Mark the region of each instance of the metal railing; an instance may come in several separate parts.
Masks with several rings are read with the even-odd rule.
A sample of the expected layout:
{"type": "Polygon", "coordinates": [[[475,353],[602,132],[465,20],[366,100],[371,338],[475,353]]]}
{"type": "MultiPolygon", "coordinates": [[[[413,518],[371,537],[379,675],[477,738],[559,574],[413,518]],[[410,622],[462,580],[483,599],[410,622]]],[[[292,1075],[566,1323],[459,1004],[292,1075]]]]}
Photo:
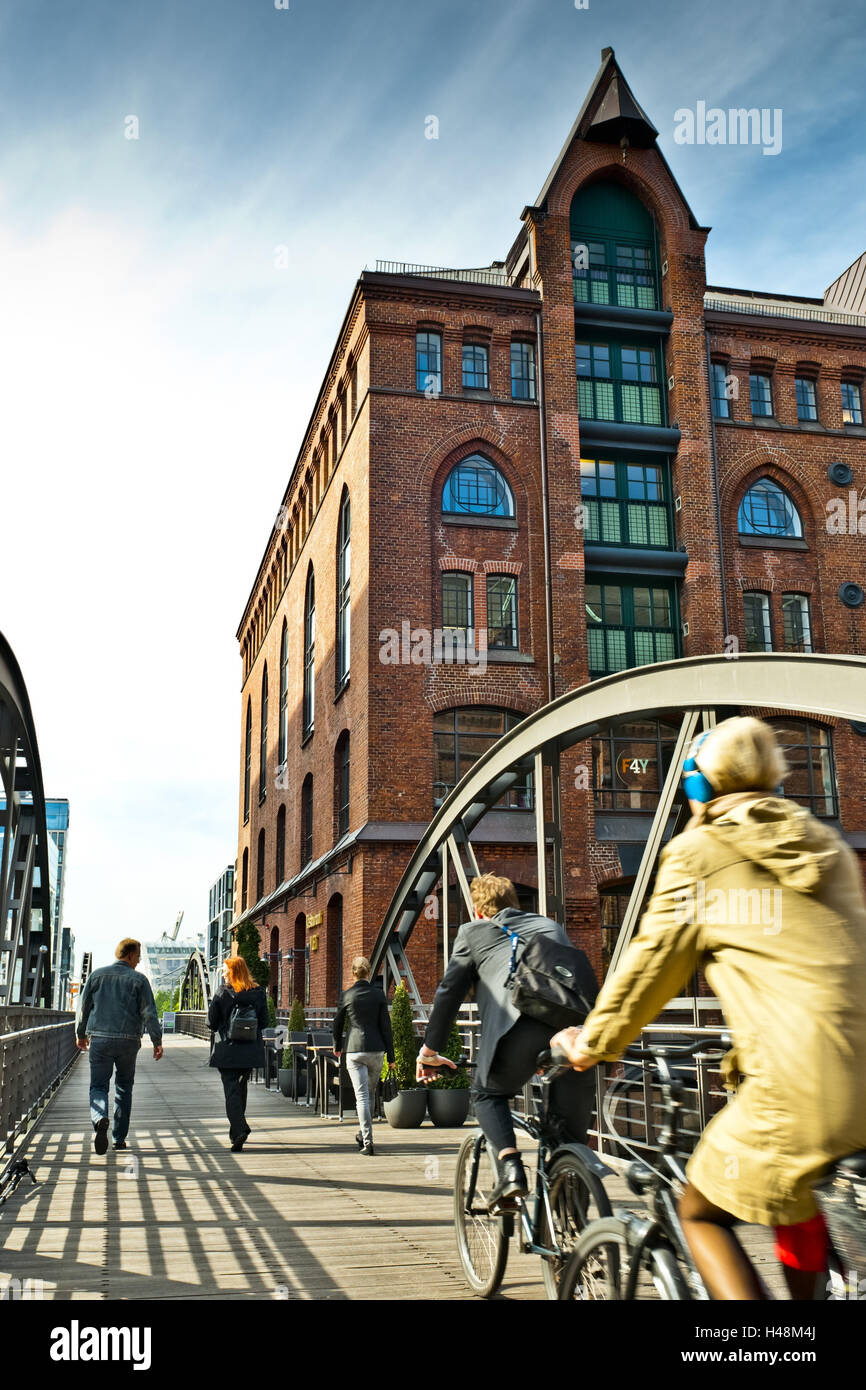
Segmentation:
{"type": "Polygon", "coordinates": [[[12,1154],[20,1136],[25,1133],[55,1092],[78,1054],[75,1039],[75,1014],[66,1012],[37,1008],[12,1006],[0,1008],[0,1133],[6,1154],[12,1154]]]}
{"type": "Polygon", "coordinates": [[[573,298],[576,306],[587,304],[657,311],[659,307],[655,276],[649,270],[613,264],[603,264],[573,270],[573,298]]]}
{"type": "Polygon", "coordinates": [[[449,279],[467,282],[507,287],[511,287],[514,282],[504,271],[498,271],[487,268],[475,268],[461,269],[377,259],[376,264],[376,272],[381,273],[449,279]]]}
{"type": "Polygon", "coordinates": [[[656,384],[630,381],[623,378],[594,378],[578,376],[578,406],[580,415],[587,419],[620,423],[650,425],[663,428],[665,422],[660,387],[656,384]]]}
{"type": "Polygon", "coordinates": [[[204,1040],[209,1041],[211,1034],[207,1021],[207,1012],[187,1010],[176,1012],[175,1017],[175,1032],[187,1034],[204,1040]]]}
{"type": "Polygon", "coordinates": [[[810,306],[762,301],[730,299],[707,293],[704,299],[704,310],[728,312],[748,315],[790,318],[820,322],[847,324],[862,327],[866,332],[866,316],[826,308],[820,305],[810,306]]]}

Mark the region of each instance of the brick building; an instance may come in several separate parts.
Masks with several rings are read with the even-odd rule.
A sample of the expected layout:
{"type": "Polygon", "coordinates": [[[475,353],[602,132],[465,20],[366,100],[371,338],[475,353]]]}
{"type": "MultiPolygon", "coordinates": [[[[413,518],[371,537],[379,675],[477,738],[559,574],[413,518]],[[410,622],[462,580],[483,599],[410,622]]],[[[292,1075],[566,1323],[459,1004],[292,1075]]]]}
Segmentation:
{"type": "MultiPolygon", "coordinates": [[[[257,922],[281,1007],[297,993],[314,1005],[334,1004],[354,954],[370,948],[410,852],[444,795],[492,740],[553,696],[628,665],[741,649],[866,651],[862,579],[866,524],[858,507],[866,460],[863,395],[866,366],[866,257],[816,300],[706,286],[704,249],[709,229],[698,224],[655,141],[657,135],[608,50],[558,159],[504,261],[472,271],[384,263],[357,282],[239,627],[243,668],[239,826],[235,918],[257,922]]],[[[600,965],[640,856],[676,727],[662,719],[619,725],[574,751],[575,776],[563,778],[567,924],[600,965]]],[[[795,769],[786,787],[866,851],[865,727],[786,717],[778,722],[795,769]]],[[[480,865],[508,872],[529,904],[535,889],[534,790],[529,780],[483,820],[473,838],[480,865]]],[[[413,935],[409,956],[424,998],[430,998],[443,963],[437,913],[429,902],[413,935]]]]}

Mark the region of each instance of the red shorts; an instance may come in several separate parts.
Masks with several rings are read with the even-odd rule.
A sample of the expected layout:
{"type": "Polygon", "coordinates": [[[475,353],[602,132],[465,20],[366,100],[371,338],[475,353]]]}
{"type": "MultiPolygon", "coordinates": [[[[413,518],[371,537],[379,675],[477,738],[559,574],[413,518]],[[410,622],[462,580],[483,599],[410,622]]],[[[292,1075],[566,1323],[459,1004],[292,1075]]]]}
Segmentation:
{"type": "Polygon", "coordinates": [[[775,1253],[778,1260],[784,1265],[801,1271],[818,1273],[826,1270],[829,1241],[826,1225],[822,1214],[818,1214],[808,1220],[791,1225],[775,1227],[775,1253]]]}

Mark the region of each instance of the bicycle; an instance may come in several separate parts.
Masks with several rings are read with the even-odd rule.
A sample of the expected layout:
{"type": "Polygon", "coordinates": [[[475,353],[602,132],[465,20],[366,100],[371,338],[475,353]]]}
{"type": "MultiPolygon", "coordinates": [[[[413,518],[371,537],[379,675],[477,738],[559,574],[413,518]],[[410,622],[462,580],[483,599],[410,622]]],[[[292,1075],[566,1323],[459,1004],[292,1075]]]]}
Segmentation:
{"type": "Polygon", "coordinates": [[[537,1065],[542,1072],[540,1101],[533,1116],[512,1115],[516,1128],[530,1137],[538,1146],[534,1190],[524,1198],[512,1199],[511,1205],[490,1210],[487,1196],[497,1181],[496,1161],[480,1129],[466,1136],[458,1154],[455,1181],[454,1210],[458,1251],[467,1282],[477,1294],[488,1299],[500,1288],[507,1263],[509,1242],[517,1229],[521,1252],[541,1255],[545,1287],[549,1298],[557,1299],[559,1275],[578,1236],[593,1215],[610,1216],[611,1209],[602,1180],[612,1172],[587,1145],[566,1141],[559,1120],[550,1113],[550,1085],[565,1069],[559,1058],[548,1051],[540,1053],[537,1065]]]}
{"type": "MultiPolygon", "coordinates": [[[[628,1052],[625,1060],[652,1061],[659,1075],[664,1121],[659,1138],[659,1157],[662,1167],[656,1170],[638,1158],[628,1169],[625,1177],[632,1192],[648,1199],[649,1214],[628,1210],[592,1221],[583,1231],[563,1271],[558,1294],[559,1301],[628,1301],[650,1298],[673,1301],[706,1301],[711,1298],[695,1265],[678,1217],[674,1183],[686,1184],[685,1167],[678,1149],[685,1082],[671,1073],[670,1059],[696,1055],[707,1043],[701,1039],[684,1047],[651,1047],[628,1052]]],[[[827,1285],[817,1288],[816,1299],[843,1299],[858,1295],[850,1292],[850,1275],[842,1260],[862,1259],[866,1245],[862,1214],[866,1184],[866,1152],[840,1160],[815,1190],[828,1223],[830,1242],[827,1285]],[[859,1199],[852,1189],[861,1183],[859,1199]]],[[[611,1131],[611,1111],[617,1090],[614,1082],[602,1107],[605,1126],[611,1131]]]]}

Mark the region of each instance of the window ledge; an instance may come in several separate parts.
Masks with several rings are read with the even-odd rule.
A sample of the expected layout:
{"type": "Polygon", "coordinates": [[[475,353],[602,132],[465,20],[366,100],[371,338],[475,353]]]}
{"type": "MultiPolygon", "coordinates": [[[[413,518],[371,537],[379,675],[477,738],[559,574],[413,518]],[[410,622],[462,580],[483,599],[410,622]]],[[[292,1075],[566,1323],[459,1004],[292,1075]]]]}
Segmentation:
{"type": "Polygon", "coordinates": [[[797,537],[781,537],[743,534],[739,534],[738,539],[741,546],[749,548],[773,548],[799,550],[808,550],[809,547],[805,539],[797,537]]]}
{"type": "Polygon", "coordinates": [[[493,664],[535,664],[535,657],[529,653],[525,653],[515,649],[503,648],[488,648],[486,652],[486,660],[488,665],[493,664]]]}
{"type": "Polygon", "coordinates": [[[468,513],[464,514],[441,514],[441,522],[446,525],[486,527],[496,529],[506,529],[515,530],[519,529],[517,520],[512,518],[489,516],[468,513]]]}
{"type": "Polygon", "coordinates": [[[821,421],[817,420],[797,420],[797,426],[799,429],[811,432],[825,432],[825,427],[821,421]]]}

